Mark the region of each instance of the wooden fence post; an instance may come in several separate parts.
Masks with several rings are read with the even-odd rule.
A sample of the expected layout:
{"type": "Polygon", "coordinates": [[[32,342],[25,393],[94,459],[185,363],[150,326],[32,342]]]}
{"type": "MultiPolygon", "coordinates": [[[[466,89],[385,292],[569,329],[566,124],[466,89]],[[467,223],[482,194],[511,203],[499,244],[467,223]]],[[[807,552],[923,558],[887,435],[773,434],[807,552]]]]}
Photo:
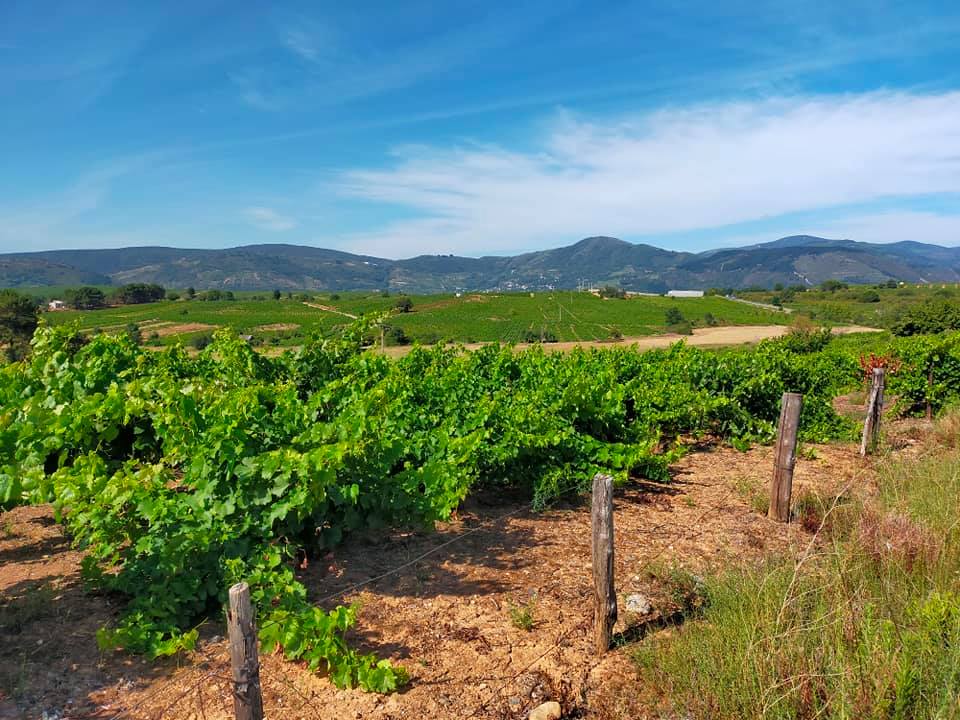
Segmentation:
{"type": "Polygon", "coordinates": [[[784,393],[782,397],[774,462],[774,470],[771,482],[768,517],[783,522],[789,522],[793,475],[796,458],[796,446],[803,398],[801,394],[793,393],[784,393]]]}
{"type": "Polygon", "coordinates": [[[228,629],[234,684],[233,690],[235,715],[238,720],[263,720],[263,714],[255,620],[251,603],[248,583],[242,582],[231,587],[229,591],[228,629]]]}
{"type": "Polygon", "coordinates": [[[878,445],[883,405],[885,381],[885,369],[877,367],[873,371],[872,382],[869,397],[860,450],[860,455],[865,457],[868,452],[873,452],[878,445]]]}
{"type": "Polygon", "coordinates": [[[612,638],[612,630],[617,618],[617,603],[615,591],[614,564],[613,489],[613,480],[611,476],[598,473],[593,479],[591,516],[592,532],[592,563],[594,587],[594,618],[596,651],[599,656],[608,651],[612,638]]]}

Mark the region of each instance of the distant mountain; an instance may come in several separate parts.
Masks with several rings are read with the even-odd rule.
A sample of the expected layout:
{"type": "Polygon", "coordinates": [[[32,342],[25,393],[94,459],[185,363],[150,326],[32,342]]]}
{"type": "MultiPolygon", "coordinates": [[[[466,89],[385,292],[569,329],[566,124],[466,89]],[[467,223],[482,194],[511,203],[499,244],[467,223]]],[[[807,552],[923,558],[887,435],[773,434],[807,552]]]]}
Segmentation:
{"type": "Polygon", "coordinates": [[[422,293],[462,290],[528,290],[612,284],[631,290],[655,292],[676,288],[771,286],[777,283],[814,285],[831,278],[854,283],[875,283],[892,279],[913,282],[960,282],[960,249],[907,241],[884,245],[797,235],[757,245],[695,253],[676,252],[608,237],[589,237],[571,246],[513,256],[466,257],[431,255],[395,261],[312,247],[289,245],[257,245],[218,250],[149,247],[100,250],[64,250],[0,255],[0,287],[42,285],[156,283],[175,288],[270,289],[356,290],[385,288],[422,293]]]}

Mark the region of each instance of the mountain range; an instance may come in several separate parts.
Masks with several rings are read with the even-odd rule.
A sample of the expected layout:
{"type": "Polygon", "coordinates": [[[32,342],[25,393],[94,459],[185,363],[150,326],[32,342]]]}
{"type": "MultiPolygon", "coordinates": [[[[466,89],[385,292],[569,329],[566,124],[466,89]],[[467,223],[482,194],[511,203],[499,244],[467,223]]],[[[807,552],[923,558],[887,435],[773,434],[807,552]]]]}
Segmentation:
{"type": "Polygon", "coordinates": [[[254,290],[272,289],[339,290],[387,289],[415,293],[498,290],[528,290],[610,285],[643,292],[720,287],[772,286],[777,283],[816,285],[830,278],[852,283],[877,283],[892,279],[913,283],[960,282],[960,248],[910,242],[879,244],[796,235],[762,244],[692,253],[671,251],[608,237],[589,237],[569,246],[513,256],[462,257],[451,255],[425,255],[397,261],[307,246],[272,244],[211,250],[141,247],[0,254],[0,287],[67,285],[120,285],[133,282],[158,283],[171,288],[254,290]]]}

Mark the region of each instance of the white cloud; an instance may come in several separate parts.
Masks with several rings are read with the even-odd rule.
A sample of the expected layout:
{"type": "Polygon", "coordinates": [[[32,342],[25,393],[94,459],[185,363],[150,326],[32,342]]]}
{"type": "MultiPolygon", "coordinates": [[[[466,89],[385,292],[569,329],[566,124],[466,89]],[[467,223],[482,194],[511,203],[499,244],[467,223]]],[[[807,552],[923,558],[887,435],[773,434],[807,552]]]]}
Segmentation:
{"type": "Polygon", "coordinates": [[[258,228],[264,230],[274,232],[279,232],[289,230],[297,227],[297,222],[293,219],[285,216],[268,207],[255,206],[244,209],[244,214],[248,221],[258,228]]]}
{"type": "MultiPolygon", "coordinates": [[[[334,185],[342,195],[399,206],[419,215],[346,240],[359,250],[396,256],[424,252],[510,251],[517,248],[553,245],[594,233],[627,237],[704,229],[856,203],[960,191],[960,92],[924,95],[880,92],[870,94],[772,99],[698,106],[606,121],[589,121],[561,112],[532,151],[519,152],[492,145],[399,148],[392,168],[344,171],[334,185]]],[[[873,223],[851,225],[848,233],[905,227],[875,214],[873,223]]],[[[950,228],[956,226],[953,217],[928,221],[925,227],[950,228]]]]}

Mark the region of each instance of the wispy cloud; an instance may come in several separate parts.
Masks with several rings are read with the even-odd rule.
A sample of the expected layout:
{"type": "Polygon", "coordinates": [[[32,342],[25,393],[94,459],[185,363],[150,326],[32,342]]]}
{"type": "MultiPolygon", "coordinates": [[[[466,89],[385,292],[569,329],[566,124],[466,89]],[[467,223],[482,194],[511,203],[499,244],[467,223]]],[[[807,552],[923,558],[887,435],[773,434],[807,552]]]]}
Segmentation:
{"type": "Polygon", "coordinates": [[[62,243],[74,230],[69,226],[80,218],[94,214],[102,209],[107,203],[117,181],[148,168],[156,169],[169,160],[171,155],[168,151],[152,151],[140,154],[115,158],[83,173],[61,188],[33,202],[19,204],[15,207],[0,205],[0,248],[7,250],[29,250],[41,245],[62,243]]]}
{"type": "Polygon", "coordinates": [[[283,39],[284,44],[294,53],[307,61],[314,62],[318,59],[319,53],[316,45],[312,38],[306,33],[300,30],[290,29],[285,32],[283,39]]]}
{"type": "Polygon", "coordinates": [[[880,92],[858,95],[783,98],[696,106],[616,119],[590,120],[562,113],[548,128],[534,149],[519,151],[491,145],[398,148],[391,168],[345,171],[334,186],[344,196],[401,207],[417,216],[351,239],[354,247],[373,253],[509,251],[516,248],[544,246],[596,233],[633,237],[717,227],[793,213],[889,198],[960,192],[960,92],[921,95],[880,92]]]}
{"type": "Polygon", "coordinates": [[[300,16],[293,20],[282,23],[278,29],[282,44],[292,53],[308,63],[313,64],[336,61],[344,61],[348,59],[339,34],[333,26],[314,19],[300,16]]]}
{"type": "Polygon", "coordinates": [[[248,221],[258,228],[266,231],[275,232],[287,231],[296,227],[298,223],[292,218],[283,215],[271,208],[260,206],[255,206],[244,209],[244,215],[248,221]]]}

